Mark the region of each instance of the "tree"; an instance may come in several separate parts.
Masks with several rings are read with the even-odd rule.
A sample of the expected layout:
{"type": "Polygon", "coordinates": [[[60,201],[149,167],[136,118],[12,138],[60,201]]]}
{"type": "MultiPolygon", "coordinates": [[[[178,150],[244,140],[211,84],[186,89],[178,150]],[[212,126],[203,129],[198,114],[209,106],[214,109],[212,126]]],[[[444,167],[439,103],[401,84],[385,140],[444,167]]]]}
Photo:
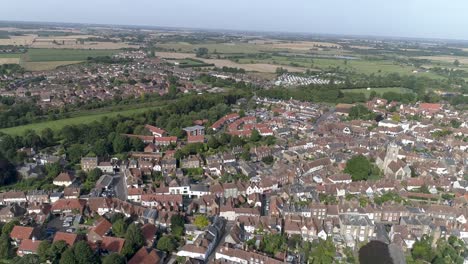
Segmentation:
{"type": "Polygon", "coordinates": [[[10,235],[11,231],[13,230],[14,226],[18,225],[21,223],[17,220],[13,220],[13,221],[8,222],[4,225],[3,226],[1,232],[1,234],[5,234],[10,235]]]}
{"type": "Polygon", "coordinates": [[[251,159],[251,155],[249,149],[245,148],[241,154],[240,156],[243,160],[248,161],[251,159]]]}
{"type": "Polygon", "coordinates": [[[171,233],[178,237],[183,235],[184,231],[185,219],[180,215],[173,215],[171,218],[171,233]]]}
{"type": "Polygon", "coordinates": [[[37,253],[41,261],[41,262],[45,262],[48,258],[48,254],[51,244],[49,241],[45,240],[39,244],[37,251],[37,253]]]}
{"type": "Polygon", "coordinates": [[[97,168],[94,168],[94,169],[88,172],[87,182],[88,181],[94,183],[101,177],[103,173],[101,169],[97,168]]]}
{"type": "Polygon", "coordinates": [[[81,158],[87,154],[87,150],[84,145],[80,144],[73,144],[67,148],[66,151],[67,157],[71,164],[75,164],[80,162],[81,158]]]}
{"type": "Polygon", "coordinates": [[[434,256],[434,251],[432,250],[431,241],[432,243],[432,238],[426,235],[424,235],[420,240],[415,242],[411,251],[412,257],[415,259],[419,259],[424,260],[430,262],[433,260],[434,256]]]}
{"type": "Polygon", "coordinates": [[[8,185],[13,183],[17,181],[17,172],[15,166],[9,161],[0,154],[0,185],[8,185]]]}
{"type": "Polygon", "coordinates": [[[57,176],[61,173],[63,168],[62,167],[59,162],[57,162],[50,164],[46,164],[45,166],[45,170],[48,178],[51,179],[55,178],[57,176]]]}
{"type": "Polygon", "coordinates": [[[103,264],[125,264],[125,258],[119,254],[117,253],[113,253],[105,257],[102,263],[103,264]]]}
{"type": "Polygon", "coordinates": [[[209,225],[209,219],[204,215],[197,215],[194,220],[194,222],[195,226],[199,229],[203,229],[209,225]]]}
{"type": "Polygon", "coordinates": [[[50,146],[54,144],[55,142],[54,134],[51,128],[46,128],[41,131],[41,139],[44,145],[45,144],[46,146],[50,146]]]}
{"type": "Polygon", "coordinates": [[[130,143],[132,150],[137,151],[139,152],[144,150],[145,145],[143,141],[141,139],[137,138],[131,138],[130,141],[130,143]]]}
{"type": "Polygon", "coordinates": [[[27,254],[17,260],[16,257],[12,262],[12,263],[19,264],[38,264],[42,263],[39,256],[35,254],[27,254]]]}
{"type": "Polygon", "coordinates": [[[62,254],[60,259],[59,264],[78,264],[77,259],[76,261],[75,255],[72,249],[71,248],[67,248],[62,254]]]}
{"type": "Polygon", "coordinates": [[[80,241],[74,245],[73,250],[77,264],[89,264],[98,263],[98,261],[97,257],[92,250],[87,242],[84,241],[80,241]]]}
{"type": "Polygon", "coordinates": [[[128,149],[129,145],[128,138],[123,136],[118,135],[118,136],[115,137],[112,143],[113,149],[115,153],[119,153],[126,152],[128,149]]]}
{"type": "Polygon", "coordinates": [[[219,135],[219,140],[218,140],[221,145],[225,145],[229,144],[231,140],[231,136],[229,134],[223,133],[219,135]]]}
{"type": "Polygon", "coordinates": [[[112,226],[112,232],[113,232],[115,236],[120,237],[124,237],[126,233],[127,224],[126,223],[124,220],[125,219],[119,219],[115,221],[112,226]]]}
{"type": "Polygon", "coordinates": [[[286,245],[286,239],[283,235],[279,234],[268,234],[263,237],[261,245],[261,249],[262,251],[271,255],[274,255],[279,252],[283,250],[286,245]]]}
{"type": "Polygon", "coordinates": [[[244,110],[242,108],[239,112],[239,117],[242,117],[240,118],[245,117],[245,115],[246,115],[244,110]]]}
{"type": "Polygon", "coordinates": [[[27,130],[24,135],[23,138],[23,145],[27,147],[37,148],[42,145],[42,143],[41,139],[34,130],[27,130]]]}
{"type": "Polygon", "coordinates": [[[138,228],[136,224],[132,223],[127,229],[125,237],[126,241],[122,252],[125,256],[129,257],[133,255],[136,251],[144,245],[144,238],[142,232],[140,228],[138,228]]]}
{"type": "Polygon", "coordinates": [[[157,249],[161,251],[170,252],[174,251],[176,248],[176,243],[173,237],[169,236],[164,236],[160,238],[157,244],[157,249]]]}
{"type": "Polygon", "coordinates": [[[374,120],[376,115],[366,107],[360,104],[357,105],[350,108],[349,118],[352,120],[358,119],[367,120],[374,120]]]}
{"type": "Polygon", "coordinates": [[[456,59],[453,64],[455,65],[453,66],[459,67],[460,65],[460,63],[458,59],[456,59]]]}
{"type": "Polygon", "coordinates": [[[53,243],[49,249],[48,256],[48,260],[52,262],[53,263],[59,263],[59,259],[60,260],[63,253],[67,250],[68,246],[66,242],[62,240],[61,240],[53,243]]]}
{"type": "Polygon", "coordinates": [[[256,142],[260,141],[261,137],[261,136],[258,130],[254,129],[253,129],[250,137],[250,141],[255,142],[256,142]]]}
{"type": "Polygon", "coordinates": [[[262,157],[262,162],[263,162],[268,165],[269,165],[273,164],[274,160],[273,156],[267,156],[263,158],[262,157]]]}
{"type": "Polygon", "coordinates": [[[348,173],[352,176],[352,180],[355,181],[367,180],[370,178],[374,178],[379,176],[379,172],[375,165],[370,162],[365,156],[361,155],[356,155],[358,156],[354,156],[349,160],[347,161],[346,166],[344,172],[348,173]]]}
{"type": "Polygon", "coordinates": [[[400,122],[401,120],[401,116],[397,113],[396,113],[392,115],[392,120],[396,122],[400,122]]]}
{"type": "Polygon", "coordinates": [[[12,257],[12,252],[13,248],[12,247],[10,238],[8,233],[3,233],[0,237],[0,259],[8,259],[12,257]]]}
{"type": "Polygon", "coordinates": [[[209,50],[208,49],[204,47],[201,47],[197,49],[196,52],[196,57],[203,57],[207,55],[209,50]]]}
{"type": "Polygon", "coordinates": [[[279,68],[276,68],[276,75],[278,76],[288,73],[288,70],[281,67],[277,67],[279,68]]]}
{"type": "Polygon", "coordinates": [[[312,252],[309,257],[309,259],[310,263],[315,264],[325,264],[334,263],[335,253],[336,255],[336,250],[333,242],[331,238],[326,239],[328,240],[323,240],[319,239],[318,244],[313,247],[314,248],[312,252]]]}
{"type": "Polygon", "coordinates": [[[98,139],[94,145],[93,144],[92,151],[99,157],[100,157],[108,155],[111,151],[110,145],[108,143],[105,139],[98,139]]]}
{"type": "Polygon", "coordinates": [[[207,143],[208,147],[212,149],[217,149],[220,145],[220,144],[216,137],[215,136],[211,136],[207,143]]]}

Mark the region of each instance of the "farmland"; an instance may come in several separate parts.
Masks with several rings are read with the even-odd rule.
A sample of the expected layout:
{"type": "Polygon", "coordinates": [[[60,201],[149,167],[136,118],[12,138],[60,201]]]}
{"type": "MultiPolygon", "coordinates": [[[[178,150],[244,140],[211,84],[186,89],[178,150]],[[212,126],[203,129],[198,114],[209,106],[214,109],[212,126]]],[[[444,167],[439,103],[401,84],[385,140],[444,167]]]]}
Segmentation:
{"type": "MultiPolygon", "coordinates": [[[[266,73],[274,73],[279,65],[275,65],[267,63],[255,63],[243,64],[239,63],[226,59],[212,59],[196,58],[195,53],[187,53],[165,52],[157,52],[156,55],[163,58],[176,59],[182,60],[188,58],[195,58],[199,60],[209,64],[213,64],[217,67],[223,67],[242,68],[248,71],[266,73]]],[[[291,72],[301,72],[305,69],[299,67],[295,67],[285,66],[286,69],[291,72]]]]}
{"type": "MultiPolygon", "coordinates": [[[[155,53],[164,58],[195,58],[194,51],[200,48],[207,48],[209,53],[208,58],[200,59],[207,63],[212,63],[219,67],[225,66],[242,68],[248,71],[273,73],[277,67],[282,67],[294,72],[303,71],[306,69],[317,70],[333,70],[337,68],[359,74],[380,74],[397,73],[403,75],[416,75],[439,79],[443,77],[427,70],[422,70],[415,66],[399,62],[392,59],[369,59],[365,56],[353,53],[342,46],[331,42],[309,41],[284,41],[266,40],[264,41],[221,43],[191,44],[183,42],[179,42],[156,44],[155,47],[160,49],[155,53]]],[[[372,49],[372,47],[364,46],[359,46],[360,49],[372,49]]],[[[437,64],[431,63],[427,68],[430,68],[437,64]]],[[[423,57],[427,59],[432,57],[423,57]]]]}
{"type": "Polygon", "coordinates": [[[60,61],[85,61],[88,57],[109,56],[116,54],[119,51],[113,50],[87,50],[65,49],[29,49],[27,53],[24,55],[25,61],[32,62],[60,61]]]}

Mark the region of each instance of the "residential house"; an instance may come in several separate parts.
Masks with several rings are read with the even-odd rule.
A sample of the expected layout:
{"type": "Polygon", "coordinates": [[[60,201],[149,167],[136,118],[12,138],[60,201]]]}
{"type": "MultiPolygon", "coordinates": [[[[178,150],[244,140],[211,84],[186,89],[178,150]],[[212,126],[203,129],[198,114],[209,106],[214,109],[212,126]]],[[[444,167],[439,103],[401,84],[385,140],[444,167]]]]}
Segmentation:
{"type": "Polygon", "coordinates": [[[62,186],[67,187],[71,185],[74,181],[75,180],[74,176],[73,176],[67,172],[62,172],[53,180],[53,184],[57,186],[62,186]]]}

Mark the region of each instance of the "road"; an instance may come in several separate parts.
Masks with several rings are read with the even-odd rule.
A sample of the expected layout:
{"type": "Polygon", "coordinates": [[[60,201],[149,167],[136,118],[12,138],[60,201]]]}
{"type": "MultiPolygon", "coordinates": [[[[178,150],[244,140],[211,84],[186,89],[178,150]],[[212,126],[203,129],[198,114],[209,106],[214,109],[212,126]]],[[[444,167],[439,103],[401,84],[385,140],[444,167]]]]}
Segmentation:
{"type": "Polygon", "coordinates": [[[321,115],[316,121],[314,125],[315,128],[317,128],[321,122],[325,121],[327,118],[335,112],[335,109],[333,108],[332,107],[329,111],[321,115]]]}
{"type": "Polygon", "coordinates": [[[223,235],[218,244],[208,258],[205,263],[214,263],[215,257],[216,252],[223,246],[226,236],[230,233],[233,226],[235,222],[231,221],[227,221],[225,226],[223,235]]]}
{"type": "Polygon", "coordinates": [[[114,176],[114,180],[115,184],[114,186],[115,196],[121,200],[126,201],[128,196],[127,189],[126,176],[125,178],[124,173],[120,172],[118,174],[114,176]]]}

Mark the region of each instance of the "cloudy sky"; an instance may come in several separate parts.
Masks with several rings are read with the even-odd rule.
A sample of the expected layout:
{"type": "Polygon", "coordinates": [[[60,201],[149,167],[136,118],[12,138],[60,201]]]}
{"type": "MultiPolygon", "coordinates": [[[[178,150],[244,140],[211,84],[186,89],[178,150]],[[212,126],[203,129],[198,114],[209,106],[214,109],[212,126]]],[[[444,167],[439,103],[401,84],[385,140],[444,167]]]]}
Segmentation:
{"type": "Polygon", "coordinates": [[[220,29],[297,32],[335,34],[413,37],[461,39],[468,40],[468,1],[463,0],[315,0],[162,0],[16,0],[2,2],[0,10],[0,20],[91,23],[108,24],[142,25],[220,29]]]}

